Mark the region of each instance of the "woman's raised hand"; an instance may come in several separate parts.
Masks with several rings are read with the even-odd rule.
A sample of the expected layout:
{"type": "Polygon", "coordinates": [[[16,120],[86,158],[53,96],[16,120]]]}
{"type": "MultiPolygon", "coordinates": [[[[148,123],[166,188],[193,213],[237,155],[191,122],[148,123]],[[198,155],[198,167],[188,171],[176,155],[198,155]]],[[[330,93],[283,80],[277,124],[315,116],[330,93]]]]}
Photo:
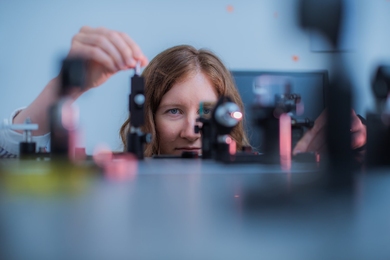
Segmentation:
{"type": "Polygon", "coordinates": [[[103,84],[107,79],[118,71],[134,68],[139,61],[142,67],[147,65],[148,60],[139,47],[127,34],[101,27],[95,29],[84,25],[80,30],[73,38],[68,57],[80,57],[86,59],[88,62],[88,73],[86,86],[86,90],[103,84]]]}
{"type": "MultiPolygon", "coordinates": [[[[84,91],[102,84],[111,76],[119,71],[134,68],[139,61],[141,66],[146,66],[148,61],[137,44],[125,33],[115,31],[104,28],[93,28],[85,26],[73,37],[71,48],[67,57],[80,57],[88,60],[88,70],[86,86],[84,91]]],[[[42,91],[30,105],[15,116],[13,123],[20,124],[24,122],[26,118],[30,118],[31,121],[39,125],[39,130],[33,131],[33,135],[43,135],[50,131],[48,116],[49,107],[55,103],[58,99],[59,80],[57,76],[49,82],[42,91]]],[[[76,98],[82,93],[78,93],[72,98],[76,98]]]]}

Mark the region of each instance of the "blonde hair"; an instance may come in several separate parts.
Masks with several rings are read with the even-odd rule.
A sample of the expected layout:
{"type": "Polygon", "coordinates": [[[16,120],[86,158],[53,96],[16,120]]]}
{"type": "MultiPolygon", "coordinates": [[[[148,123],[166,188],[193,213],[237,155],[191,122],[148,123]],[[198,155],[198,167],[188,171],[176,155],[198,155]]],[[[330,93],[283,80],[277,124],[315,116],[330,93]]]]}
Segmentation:
{"type": "MultiPolygon", "coordinates": [[[[229,96],[244,112],[244,107],[240,96],[236,88],[233,80],[231,74],[216,55],[209,50],[201,49],[198,50],[191,46],[187,45],[180,45],[168,49],[157,55],[149,64],[145,69],[142,74],[145,79],[145,124],[142,130],[146,133],[151,133],[153,137],[152,142],[145,146],[144,156],[148,157],[159,154],[159,139],[155,124],[155,114],[159,106],[163,96],[170,90],[175,83],[184,79],[196,71],[201,71],[207,76],[212,83],[219,97],[222,96],[229,96]]],[[[243,125],[242,120],[233,130],[231,134],[232,138],[237,142],[237,150],[249,144],[243,125]]],[[[124,150],[127,151],[127,136],[129,129],[130,116],[123,124],[120,130],[120,135],[124,146],[124,150]]]]}

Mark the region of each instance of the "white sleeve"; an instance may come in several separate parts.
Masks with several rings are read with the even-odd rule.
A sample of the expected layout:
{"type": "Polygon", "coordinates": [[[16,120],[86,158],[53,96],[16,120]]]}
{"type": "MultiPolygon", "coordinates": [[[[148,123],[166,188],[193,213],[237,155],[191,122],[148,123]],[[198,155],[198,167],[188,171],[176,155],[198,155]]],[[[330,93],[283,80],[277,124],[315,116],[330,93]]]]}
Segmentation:
{"type": "MultiPolygon", "coordinates": [[[[0,129],[0,157],[12,157],[19,156],[19,143],[25,140],[23,134],[17,132],[10,129],[0,129]]],[[[47,150],[50,143],[50,133],[39,136],[33,136],[32,141],[36,143],[37,151],[41,147],[45,147],[47,150]]],[[[9,123],[13,123],[13,118],[24,108],[20,108],[22,109],[15,110],[11,115],[9,119],[9,123]]]]}

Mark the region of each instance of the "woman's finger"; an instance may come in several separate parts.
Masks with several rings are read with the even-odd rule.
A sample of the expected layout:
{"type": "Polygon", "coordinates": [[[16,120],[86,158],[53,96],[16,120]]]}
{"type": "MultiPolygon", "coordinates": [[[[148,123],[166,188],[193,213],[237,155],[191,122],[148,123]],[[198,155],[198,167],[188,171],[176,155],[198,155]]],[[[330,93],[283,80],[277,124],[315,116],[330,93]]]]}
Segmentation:
{"type": "Polygon", "coordinates": [[[306,132],[302,138],[300,139],[296,145],[293,150],[293,154],[296,155],[296,154],[309,151],[310,146],[314,139],[318,138],[319,133],[322,132],[325,127],[326,123],[326,110],[324,110],[316,120],[313,127],[307,131],[306,132]]]}
{"type": "Polygon", "coordinates": [[[356,115],[355,111],[352,110],[351,121],[351,147],[354,149],[364,146],[366,142],[366,127],[362,122],[358,116],[356,115]]]}
{"type": "Polygon", "coordinates": [[[121,33],[121,35],[129,47],[132,49],[134,58],[137,61],[141,62],[141,66],[143,67],[147,65],[148,64],[148,60],[144,54],[143,55],[142,51],[136,42],[130,38],[127,34],[123,33],[121,33]]]}
{"type": "Polygon", "coordinates": [[[97,34],[87,33],[79,33],[74,37],[74,41],[82,44],[85,46],[90,46],[94,47],[99,48],[103,51],[112,59],[115,64],[117,69],[125,69],[126,67],[125,62],[124,62],[120,53],[114,45],[104,36],[97,34]]]}
{"type": "Polygon", "coordinates": [[[100,48],[93,46],[84,44],[80,42],[76,41],[72,44],[72,46],[71,50],[68,55],[69,56],[78,56],[86,59],[91,60],[103,65],[106,69],[112,73],[114,73],[118,71],[118,69],[112,58],[104,51],[100,48]]]}
{"type": "Polygon", "coordinates": [[[356,149],[361,147],[365,145],[366,143],[366,133],[365,129],[361,129],[361,130],[354,132],[351,133],[351,138],[352,143],[351,145],[352,149],[356,149]]]}
{"type": "Polygon", "coordinates": [[[321,151],[321,148],[325,146],[326,141],[325,132],[326,131],[325,127],[323,127],[317,132],[316,133],[310,141],[310,142],[307,147],[307,151],[312,151],[317,152],[321,151]]]}
{"type": "Polygon", "coordinates": [[[105,27],[101,27],[96,29],[96,33],[105,37],[113,44],[120,54],[123,61],[126,67],[135,67],[136,65],[136,61],[134,55],[134,50],[133,50],[130,45],[129,47],[126,41],[123,37],[122,33],[104,28],[105,27]]]}
{"type": "Polygon", "coordinates": [[[99,35],[104,37],[112,43],[120,54],[123,62],[128,68],[132,68],[136,66],[137,61],[141,62],[141,66],[146,66],[148,62],[147,58],[145,57],[140,48],[126,33],[119,32],[102,27],[96,28],[92,28],[87,26],[83,26],[80,31],[82,33],[99,35]]]}

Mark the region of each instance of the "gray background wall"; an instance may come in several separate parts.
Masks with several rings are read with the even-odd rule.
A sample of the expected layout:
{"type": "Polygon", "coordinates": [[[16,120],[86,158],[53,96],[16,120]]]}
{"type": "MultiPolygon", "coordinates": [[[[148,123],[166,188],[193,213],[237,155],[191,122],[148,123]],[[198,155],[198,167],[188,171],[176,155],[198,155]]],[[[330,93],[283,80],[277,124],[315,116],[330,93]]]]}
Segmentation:
{"type": "MultiPolygon", "coordinates": [[[[95,27],[102,26],[128,33],[141,47],[149,59],[168,47],[179,44],[191,44],[198,48],[207,47],[220,56],[230,70],[305,70],[328,69],[328,62],[334,53],[324,52],[313,52],[309,33],[302,31],[297,25],[297,0],[216,0],[212,1],[168,0],[163,1],[151,0],[138,1],[132,0],[101,0],[97,1],[79,0],[58,1],[42,0],[29,1],[25,0],[0,0],[0,119],[7,118],[14,109],[27,105],[35,98],[50,79],[57,75],[59,68],[59,61],[68,51],[72,37],[84,25],[95,27]],[[229,11],[228,5],[233,7],[233,11],[229,11]]],[[[390,0],[351,0],[354,22],[346,40],[348,52],[342,54],[347,62],[347,67],[351,74],[355,92],[355,110],[362,115],[373,105],[369,83],[374,67],[381,62],[390,62],[390,0]]],[[[127,96],[129,92],[129,78],[132,73],[128,71],[118,73],[102,86],[83,95],[77,102],[81,110],[81,124],[84,135],[83,143],[90,154],[97,144],[104,143],[114,149],[122,149],[118,133],[119,127],[127,116],[127,96]]]]}

